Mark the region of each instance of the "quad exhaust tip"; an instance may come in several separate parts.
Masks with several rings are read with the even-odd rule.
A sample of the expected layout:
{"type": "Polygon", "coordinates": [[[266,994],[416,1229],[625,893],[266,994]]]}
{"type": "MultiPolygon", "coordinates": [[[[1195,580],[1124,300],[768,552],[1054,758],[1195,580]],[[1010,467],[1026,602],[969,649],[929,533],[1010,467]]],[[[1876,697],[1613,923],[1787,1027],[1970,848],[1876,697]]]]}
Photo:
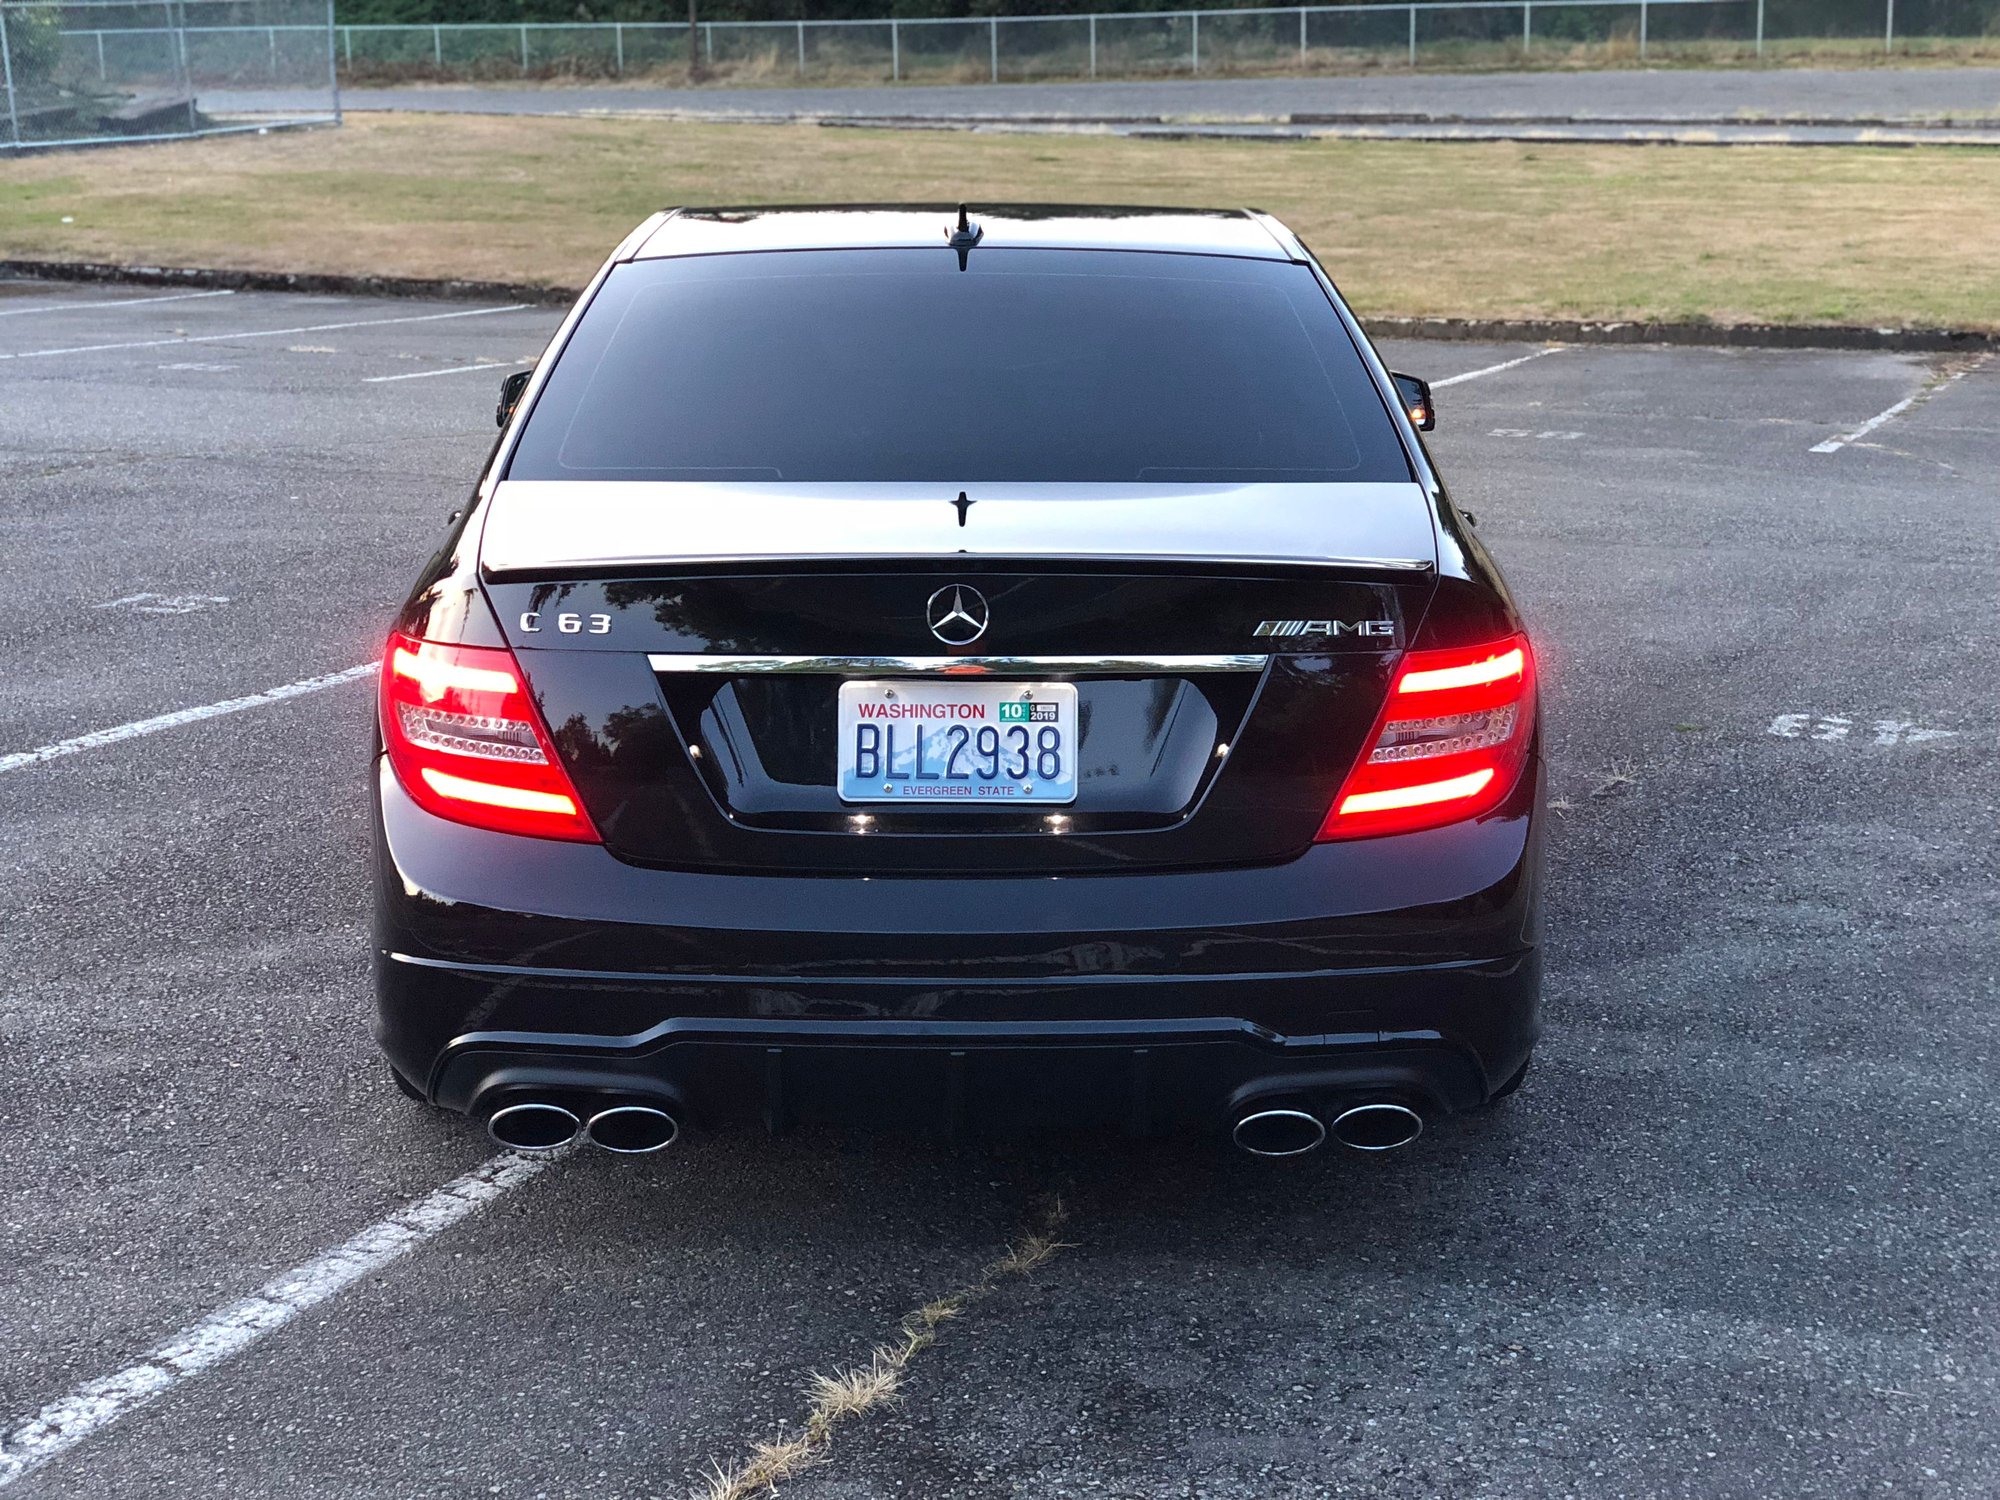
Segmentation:
{"type": "Polygon", "coordinates": [[[619,1154],[643,1154],[663,1150],[679,1136],[679,1122],[673,1115],[655,1107],[639,1105],[622,1105],[603,1110],[591,1116],[584,1130],[591,1142],[601,1148],[619,1154]]]}
{"type": "Polygon", "coordinates": [[[1351,1149],[1367,1152],[1391,1151],[1409,1145],[1421,1135],[1424,1123],[1421,1115],[1402,1104],[1379,1102],[1351,1107],[1335,1117],[1329,1128],[1333,1138],[1351,1149]]]}
{"type": "Polygon", "coordinates": [[[674,1114],[650,1105],[614,1104],[591,1113],[586,1120],[569,1108],[545,1101],[526,1101],[498,1109],[488,1120],[488,1133],[499,1143],[518,1152],[545,1153],[562,1149],[581,1137],[614,1154],[646,1154],[664,1149],[677,1138],[681,1124],[674,1114]]]}
{"type": "Polygon", "coordinates": [[[1422,1135],[1423,1116],[1406,1105],[1388,1102],[1373,1102],[1350,1106],[1334,1116],[1329,1124],[1310,1111],[1293,1108],[1268,1108],[1244,1114],[1236,1122],[1231,1137],[1236,1145],[1250,1154],[1270,1158],[1299,1156],[1315,1150],[1330,1138],[1351,1149],[1366,1152],[1385,1152],[1406,1146],[1422,1135]]]}
{"type": "Polygon", "coordinates": [[[488,1132],[496,1142],[520,1152],[547,1152],[560,1149],[573,1141],[582,1127],[582,1121],[570,1109],[544,1102],[524,1102],[499,1109],[488,1119],[488,1132]]]}
{"type": "Polygon", "coordinates": [[[1238,1119],[1231,1137],[1238,1147],[1253,1155],[1272,1158],[1302,1155],[1318,1148],[1327,1139],[1327,1127],[1317,1116],[1305,1111],[1287,1108],[1257,1110],[1238,1119]]]}

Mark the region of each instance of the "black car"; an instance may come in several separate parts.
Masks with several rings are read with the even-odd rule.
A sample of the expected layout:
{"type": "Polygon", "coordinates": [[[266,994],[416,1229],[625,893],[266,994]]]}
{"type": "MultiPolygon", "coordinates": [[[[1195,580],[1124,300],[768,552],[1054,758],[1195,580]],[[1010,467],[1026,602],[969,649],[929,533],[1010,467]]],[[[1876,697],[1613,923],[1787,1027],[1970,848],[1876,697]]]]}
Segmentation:
{"type": "Polygon", "coordinates": [[[980,1130],[1022,1123],[1216,1131],[1261,1154],[1405,1145],[1430,1118],[1483,1105],[1519,1086],[1538,1030],[1541,763],[1533,652],[1504,584],[1427,458],[1428,388],[1387,371],[1325,272],[1285,226],[1257,212],[1016,207],[675,210],[640,225],[592,281],[533,372],[508,381],[486,473],[397,619],[381,673],[375,940],[381,1043],[407,1092],[479,1118],[508,1146],[657,1150],[687,1122],[861,1120],[980,1130]]]}

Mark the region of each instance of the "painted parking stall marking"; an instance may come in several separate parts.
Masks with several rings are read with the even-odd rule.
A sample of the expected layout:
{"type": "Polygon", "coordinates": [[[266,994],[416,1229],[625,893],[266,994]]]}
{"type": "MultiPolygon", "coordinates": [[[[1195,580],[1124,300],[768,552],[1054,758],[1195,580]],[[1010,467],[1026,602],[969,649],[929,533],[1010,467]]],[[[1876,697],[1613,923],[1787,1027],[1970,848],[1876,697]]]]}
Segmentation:
{"type": "Polygon", "coordinates": [[[1471,371],[1429,382],[1433,390],[1473,380],[1515,368],[1535,360],[1560,352],[1567,346],[1555,345],[1512,359],[1471,371]]]}
{"type": "Polygon", "coordinates": [[[0,1433],[0,1489],[7,1486],[184,1381],[222,1363],[298,1317],[537,1176],[552,1160],[504,1153],[355,1234],[344,1243],[285,1272],[244,1299],[219,1308],[113,1374],[88,1381],[0,1433]]]}
{"type": "Polygon", "coordinates": [[[0,756],[0,772],[11,771],[187,724],[259,707],[315,692],[374,674],[378,665],[371,662],[330,674],[304,679],[251,695],[177,711],[92,732],[36,748],[0,756]]]}
{"type": "Polygon", "coordinates": [[[524,358],[511,361],[484,360],[477,363],[438,369],[369,377],[365,377],[362,383],[388,383],[472,372],[491,372],[534,363],[532,358],[524,358]]]}
{"type": "Polygon", "coordinates": [[[1951,386],[1985,363],[1983,359],[1946,374],[1928,383],[1916,392],[1882,411],[1848,432],[1814,445],[1809,451],[1814,454],[1830,454],[1857,443],[1894,419],[1940,395],[1951,386]]]}
{"type": "Polygon", "coordinates": [[[485,316],[533,309],[533,304],[510,304],[506,305],[427,314],[336,322],[275,329],[164,338],[0,353],[0,361],[210,343],[228,343],[246,340],[369,327],[432,322],[485,316]]]}
{"type": "Polygon", "coordinates": [[[213,596],[196,594],[178,595],[166,595],[150,592],[143,592],[104,602],[92,607],[99,610],[120,609],[142,614],[173,615],[203,612],[231,603],[230,596],[213,596]]]}
{"type": "Polygon", "coordinates": [[[85,312],[201,299],[234,296],[233,290],[210,290],[167,294],[149,297],[98,300],[90,299],[60,301],[4,310],[0,310],[0,318],[51,312],[85,312]]]}
{"type": "Polygon", "coordinates": [[[1766,730],[1769,735],[1787,739],[1805,739],[1826,743],[1869,743],[1881,747],[1904,746],[1955,738],[1957,731],[1920,725],[1910,720],[1895,718],[1864,720],[1851,715],[1795,712],[1776,715],[1766,730]]]}

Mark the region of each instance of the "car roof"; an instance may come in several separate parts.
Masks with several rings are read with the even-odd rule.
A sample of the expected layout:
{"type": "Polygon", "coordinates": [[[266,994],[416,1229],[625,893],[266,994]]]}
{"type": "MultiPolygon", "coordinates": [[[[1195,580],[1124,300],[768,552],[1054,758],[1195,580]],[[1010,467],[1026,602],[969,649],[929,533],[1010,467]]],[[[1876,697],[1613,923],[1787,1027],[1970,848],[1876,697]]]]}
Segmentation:
{"type": "MultiPolygon", "coordinates": [[[[1010,204],[970,206],[965,212],[979,234],[978,247],[1142,250],[1284,260],[1303,258],[1297,243],[1276,221],[1254,211],[1104,206],[1010,204]]],[[[778,250],[944,247],[959,222],[960,204],[922,205],[767,206],[735,208],[681,208],[670,211],[628,252],[633,259],[778,250]]]]}

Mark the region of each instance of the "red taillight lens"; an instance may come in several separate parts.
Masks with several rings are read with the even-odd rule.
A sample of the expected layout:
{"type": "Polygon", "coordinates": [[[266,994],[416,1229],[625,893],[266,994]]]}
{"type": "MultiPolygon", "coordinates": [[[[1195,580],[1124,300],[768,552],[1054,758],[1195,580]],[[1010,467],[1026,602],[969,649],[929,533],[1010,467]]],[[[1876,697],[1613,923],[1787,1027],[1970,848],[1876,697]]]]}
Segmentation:
{"type": "Polygon", "coordinates": [[[1381,717],[1364,754],[1333,803],[1317,838],[1324,840],[1416,831],[1476,816],[1499,804],[1515,786],[1525,763],[1533,730],[1535,695],[1533,655],[1525,636],[1516,636],[1481,648],[1409,652],[1399,667],[1381,717]]]}
{"type": "Polygon", "coordinates": [[[511,653],[507,649],[444,645],[392,634],[380,675],[382,736],[389,760],[406,792],[424,809],[449,820],[504,832],[577,841],[600,841],[550,745],[511,653]]]}

